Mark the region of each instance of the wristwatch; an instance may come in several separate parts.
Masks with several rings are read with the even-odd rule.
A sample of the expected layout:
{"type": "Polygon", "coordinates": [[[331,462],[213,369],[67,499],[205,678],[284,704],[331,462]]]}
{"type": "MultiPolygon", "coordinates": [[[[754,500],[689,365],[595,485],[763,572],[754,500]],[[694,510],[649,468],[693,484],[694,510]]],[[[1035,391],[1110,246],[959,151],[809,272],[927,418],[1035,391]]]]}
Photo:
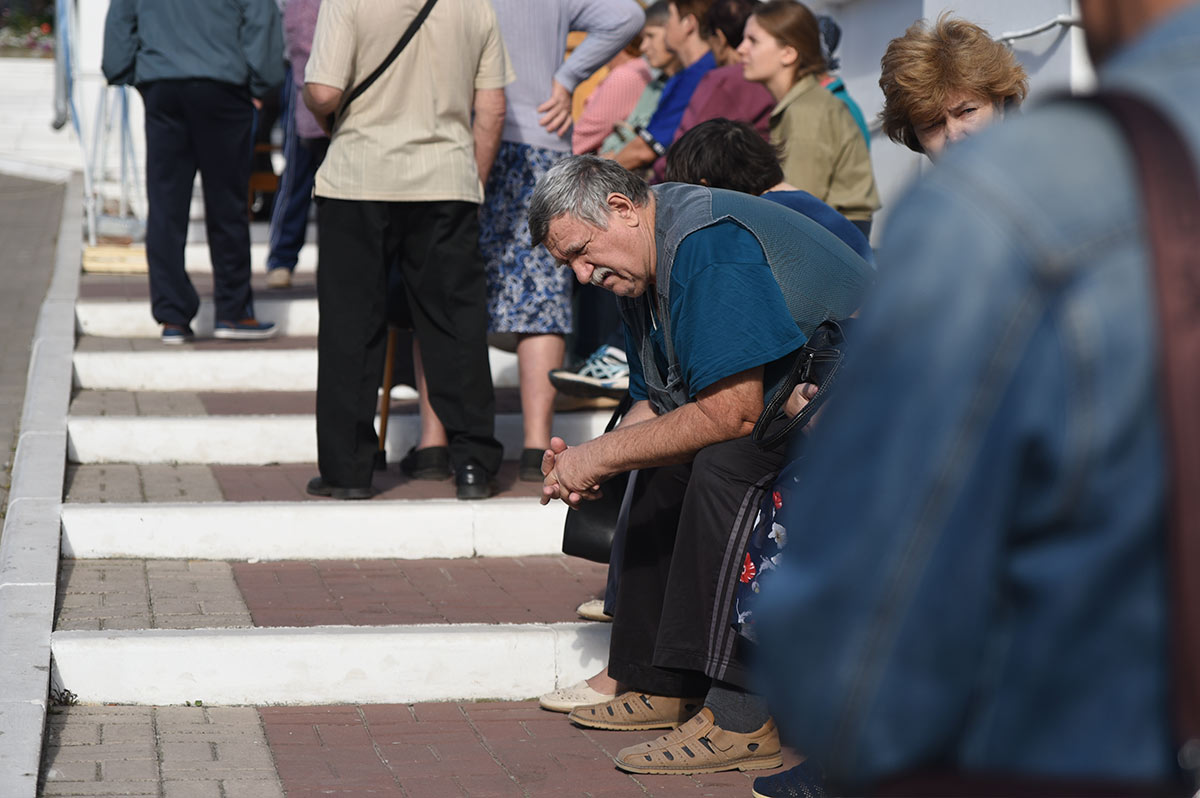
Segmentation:
{"type": "Polygon", "coordinates": [[[634,130],[637,134],[651,149],[657,157],[665,156],[667,148],[662,144],[644,127],[639,126],[634,130]]]}

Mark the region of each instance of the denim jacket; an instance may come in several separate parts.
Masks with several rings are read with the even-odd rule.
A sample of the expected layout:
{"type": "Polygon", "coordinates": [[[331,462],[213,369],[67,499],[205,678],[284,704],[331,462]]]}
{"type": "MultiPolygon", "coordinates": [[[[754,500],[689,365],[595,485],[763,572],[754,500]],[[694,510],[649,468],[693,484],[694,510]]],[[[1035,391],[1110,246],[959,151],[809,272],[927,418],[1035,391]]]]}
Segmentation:
{"type": "MultiPolygon", "coordinates": [[[[1165,453],[1158,387],[1158,337],[1140,203],[1130,156],[1114,126],[1091,109],[1057,104],[1011,120],[959,145],[899,203],[883,235],[877,287],[865,305],[836,395],[813,430],[797,497],[784,510],[790,537],[785,566],[759,610],[763,687],[786,739],[817,760],[836,783],[851,789],[920,769],[1025,777],[1154,782],[1178,776],[1170,731],[1164,508],[1165,453]]],[[[1110,60],[1100,76],[1101,86],[1134,88],[1167,109],[1200,154],[1200,4],[1173,15],[1110,60]]]]}

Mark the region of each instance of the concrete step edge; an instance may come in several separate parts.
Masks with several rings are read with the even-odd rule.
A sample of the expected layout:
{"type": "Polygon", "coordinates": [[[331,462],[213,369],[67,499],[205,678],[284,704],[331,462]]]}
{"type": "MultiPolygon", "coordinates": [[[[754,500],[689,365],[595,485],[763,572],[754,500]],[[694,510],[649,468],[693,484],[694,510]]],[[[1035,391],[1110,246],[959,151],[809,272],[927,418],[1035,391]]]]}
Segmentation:
{"type": "MultiPolygon", "coordinates": [[[[117,416],[69,417],[68,422],[68,461],[83,464],[114,463],[159,464],[172,463],[262,465],[281,463],[315,463],[317,459],[316,421],[313,415],[251,415],[243,416],[117,416]]],[[[589,440],[603,433],[610,411],[586,411],[555,416],[553,432],[573,444],[589,440]]],[[[420,438],[420,419],[412,415],[394,415],[389,420],[386,445],[390,462],[397,462],[420,438]]],[[[519,456],[525,442],[521,416],[514,413],[496,416],[495,433],[511,459],[519,456]]]]}
{"type": "Polygon", "coordinates": [[[278,502],[142,504],[64,504],[61,511],[63,558],[199,559],[228,561],[392,558],[403,559],[526,556],[560,554],[566,507],[559,502],[543,507],[536,499],[500,498],[469,502],[441,499],[352,502],[278,502]]]}
{"type": "MultiPolygon", "coordinates": [[[[91,273],[145,276],[148,272],[144,244],[135,244],[127,246],[110,245],[84,261],[84,271],[91,273]]],[[[185,250],[185,269],[190,273],[212,273],[211,254],[208,244],[203,241],[204,229],[202,217],[193,216],[193,223],[189,228],[189,240],[185,250]]],[[[302,273],[315,273],[318,251],[315,241],[315,225],[310,225],[307,237],[310,242],[301,247],[295,271],[302,273]]],[[[268,242],[252,241],[250,248],[252,269],[265,272],[267,259],[270,250],[268,242]]],[[[252,234],[266,235],[266,225],[251,225],[252,234]]],[[[193,204],[202,211],[202,205],[197,202],[193,204]]]]}
{"type": "Polygon", "coordinates": [[[397,703],[483,699],[526,699],[597,673],[607,660],[610,624],[561,623],[520,625],[421,625],[382,627],[259,628],[204,630],[63,631],[52,634],[53,686],[67,689],[83,703],[166,705],[201,702],[205,705],[243,705],[397,703]]]}
{"type": "MultiPolygon", "coordinates": [[[[314,391],[317,383],[317,353],[315,349],[266,349],[232,343],[227,349],[164,348],[160,351],[75,351],[73,359],[75,387],[87,390],[154,391],[314,391]]],[[[493,383],[498,387],[516,387],[520,383],[515,354],[492,348],[489,353],[493,383]]]]}
{"type": "MultiPolygon", "coordinates": [[[[134,338],[158,338],[162,329],[151,315],[149,302],[144,299],[90,299],[76,301],[76,317],[77,329],[81,334],[99,337],[134,338]]],[[[257,296],[254,303],[256,317],[261,320],[275,322],[281,336],[316,336],[318,331],[318,304],[316,298],[272,297],[257,296]]],[[[193,331],[200,337],[212,337],[214,323],[214,306],[211,299],[205,297],[192,324],[193,331]]]]}

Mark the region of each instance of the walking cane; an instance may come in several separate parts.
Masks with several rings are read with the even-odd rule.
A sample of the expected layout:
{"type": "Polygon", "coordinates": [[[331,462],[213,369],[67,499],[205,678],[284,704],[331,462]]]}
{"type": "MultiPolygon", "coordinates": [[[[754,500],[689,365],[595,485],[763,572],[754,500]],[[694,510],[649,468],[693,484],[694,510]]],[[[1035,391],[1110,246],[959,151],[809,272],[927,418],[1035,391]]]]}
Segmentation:
{"type": "Polygon", "coordinates": [[[383,471],[387,470],[387,462],[386,445],[391,399],[390,395],[394,379],[394,360],[398,334],[398,328],[389,325],[385,357],[385,365],[383,379],[383,391],[380,398],[380,416],[379,449],[375,455],[375,470],[383,471]]]}

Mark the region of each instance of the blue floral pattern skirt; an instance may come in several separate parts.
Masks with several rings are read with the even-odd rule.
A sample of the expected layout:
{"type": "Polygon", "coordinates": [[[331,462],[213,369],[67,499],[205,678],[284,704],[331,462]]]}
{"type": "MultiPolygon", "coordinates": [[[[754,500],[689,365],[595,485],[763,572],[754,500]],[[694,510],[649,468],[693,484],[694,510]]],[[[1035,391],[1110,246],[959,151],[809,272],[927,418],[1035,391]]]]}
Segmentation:
{"type": "Polygon", "coordinates": [[[542,245],[532,246],[527,219],[529,203],[536,183],[556,162],[569,154],[522,144],[502,142],[486,186],[481,215],[480,249],[487,266],[489,333],[568,333],[572,331],[571,308],[572,271],[557,264],[542,245]]]}

